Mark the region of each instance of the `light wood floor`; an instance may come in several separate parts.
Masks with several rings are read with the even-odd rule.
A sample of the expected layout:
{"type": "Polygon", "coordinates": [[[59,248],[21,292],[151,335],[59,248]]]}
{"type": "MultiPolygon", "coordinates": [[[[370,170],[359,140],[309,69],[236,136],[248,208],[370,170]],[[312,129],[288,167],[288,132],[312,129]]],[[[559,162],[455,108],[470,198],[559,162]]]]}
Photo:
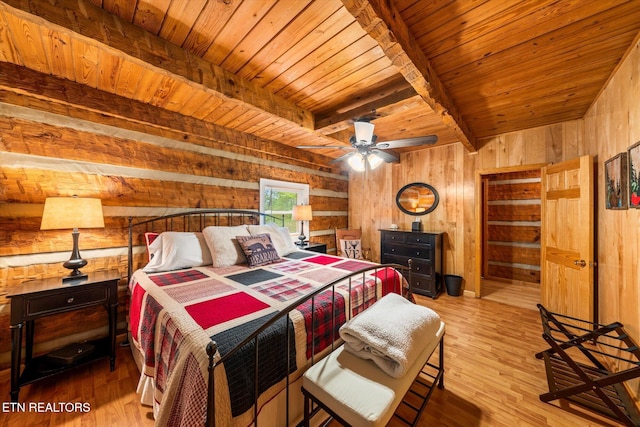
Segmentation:
{"type": "MultiPolygon", "coordinates": [[[[462,296],[454,297],[443,294],[435,300],[418,296],[418,302],[436,310],[447,324],[445,340],[445,390],[435,390],[418,426],[502,427],[527,426],[619,426],[614,422],[601,419],[590,413],[571,408],[563,409],[557,404],[545,404],[539,400],[538,395],[547,391],[543,362],[536,359],[533,354],[545,348],[537,311],[508,305],[488,300],[462,296]]],[[[96,362],[91,366],[72,371],[62,377],[53,378],[24,387],[20,393],[20,402],[88,402],[92,410],[85,414],[68,414],[14,413],[0,412],[0,425],[16,427],[23,426],[152,426],[150,408],[139,406],[135,390],[138,374],[128,348],[118,350],[117,368],[114,373],[109,372],[107,361],[96,362]]],[[[9,402],[9,371],[0,371],[0,393],[2,402],[9,402]]]]}
{"type": "Polygon", "coordinates": [[[513,283],[508,283],[483,279],[481,285],[481,298],[510,305],[533,310],[537,310],[536,305],[541,301],[539,285],[521,283],[517,282],[513,283]]]}

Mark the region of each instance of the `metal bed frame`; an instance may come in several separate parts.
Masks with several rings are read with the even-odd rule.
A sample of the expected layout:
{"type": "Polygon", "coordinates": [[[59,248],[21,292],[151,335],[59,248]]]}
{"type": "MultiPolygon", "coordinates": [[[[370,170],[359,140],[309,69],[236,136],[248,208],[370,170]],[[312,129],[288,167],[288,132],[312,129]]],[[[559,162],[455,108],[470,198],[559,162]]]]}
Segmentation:
{"type": "MultiPolygon", "coordinates": [[[[362,277],[363,284],[367,272],[393,268],[409,279],[401,287],[401,292],[406,290],[405,297],[413,301],[411,289],[411,261],[408,267],[396,264],[384,264],[368,267],[345,275],[324,285],[312,293],[302,297],[290,304],[226,354],[216,358],[218,346],[212,339],[205,348],[209,360],[208,369],[208,393],[206,413],[206,427],[214,427],[216,411],[215,402],[215,370],[247,344],[254,343],[254,361],[255,367],[253,375],[254,388],[253,417],[253,425],[258,426],[258,396],[259,359],[258,344],[260,335],[268,328],[286,317],[286,337],[290,336],[289,323],[291,312],[304,303],[311,302],[312,324],[312,334],[311,364],[315,364],[315,323],[315,311],[316,297],[330,290],[333,308],[330,352],[341,343],[335,335],[335,323],[336,319],[335,304],[336,285],[348,283],[348,295],[352,295],[352,280],[362,277]]],[[[200,231],[207,226],[257,224],[267,220],[284,224],[284,218],[251,210],[223,209],[204,209],[184,212],[133,222],[133,218],[129,217],[128,274],[128,283],[133,272],[133,248],[134,228],[143,227],[145,232],[178,231],[200,231]]],[[[286,357],[287,363],[286,388],[286,410],[287,426],[291,423],[289,403],[290,399],[290,344],[287,337],[286,357]]],[[[344,308],[348,320],[353,314],[352,300],[350,296],[348,311],[344,308]]],[[[374,298],[376,302],[381,296],[376,290],[374,298]]]]}

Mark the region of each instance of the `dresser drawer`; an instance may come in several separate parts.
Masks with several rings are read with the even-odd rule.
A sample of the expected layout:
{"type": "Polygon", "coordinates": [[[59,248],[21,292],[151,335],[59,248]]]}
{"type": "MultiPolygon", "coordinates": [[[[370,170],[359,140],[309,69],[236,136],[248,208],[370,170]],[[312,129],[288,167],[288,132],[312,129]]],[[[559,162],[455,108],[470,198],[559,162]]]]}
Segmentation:
{"type": "Polygon", "coordinates": [[[383,232],[382,237],[383,242],[389,242],[404,243],[406,239],[406,234],[401,232],[383,232]]]}
{"type": "Polygon", "coordinates": [[[424,262],[418,261],[414,259],[412,262],[412,274],[415,273],[421,275],[425,277],[430,278],[434,277],[434,266],[429,262],[424,262]]]}
{"type": "Polygon", "coordinates": [[[412,274],[412,291],[421,294],[434,297],[438,292],[436,285],[436,281],[433,277],[429,277],[417,274],[412,274]]]}
{"type": "Polygon", "coordinates": [[[108,287],[104,286],[94,287],[94,288],[79,290],[74,290],[73,292],[57,293],[53,295],[35,297],[28,300],[26,316],[37,316],[52,311],[61,311],[70,310],[84,306],[96,305],[108,301],[108,287]]]}
{"type": "Polygon", "coordinates": [[[406,243],[410,244],[419,245],[423,245],[429,248],[433,247],[434,240],[434,236],[430,235],[420,234],[408,234],[406,237],[406,243]]]}
{"type": "Polygon", "coordinates": [[[399,244],[384,244],[383,249],[383,254],[386,255],[398,256],[402,256],[414,259],[418,259],[429,260],[433,257],[433,252],[431,248],[418,246],[411,246],[399,244]]]}

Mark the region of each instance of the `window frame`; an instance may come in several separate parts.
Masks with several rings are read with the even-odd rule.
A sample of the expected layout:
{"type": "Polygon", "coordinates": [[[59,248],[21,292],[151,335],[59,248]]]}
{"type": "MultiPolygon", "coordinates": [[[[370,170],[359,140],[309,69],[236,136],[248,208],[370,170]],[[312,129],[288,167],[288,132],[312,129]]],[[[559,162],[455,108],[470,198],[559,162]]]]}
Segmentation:
{"type": "MultiPolygon", "coordinates": [[[[265,200],[265,193],[267,189],[274,189],[278,191],[297,193],[296,201],[298,205],[309,205],[309,184],[261,178],[260,181],[260,212],[264,213],[268,213],[272,215],[292,215],[292,211],[276,211],[275,213],[266,211],[265,200]]],[[[297,234],[297,232],[289,232],[292,236],[297,234]]],[[[264,223],[264,217],[261,217],[261,223],[264,223]]]]}

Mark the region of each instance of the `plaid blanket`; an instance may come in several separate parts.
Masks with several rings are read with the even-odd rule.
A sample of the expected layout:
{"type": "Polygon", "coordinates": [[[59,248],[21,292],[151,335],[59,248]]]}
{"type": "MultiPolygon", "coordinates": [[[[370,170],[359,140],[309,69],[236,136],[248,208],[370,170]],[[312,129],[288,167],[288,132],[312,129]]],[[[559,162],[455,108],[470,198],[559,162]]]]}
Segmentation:
{"type": "MultiPolygon", "coordinates": [[[[133,344],[144,357],[142,379],[152,379],[154,411],[158,425],[180,426],[204,425],[207,396],[207,364],[206,345],[213,339],[218,346],[217,358],[223,357],[275,315],[296,300],[349,273],[375,264],[309,252],[299,251],[277,263],[256,268],[240,265],[223,268],[201,267],[169,272],[147,274],[137,270],[131,278],[130,326],[133,344]]],[[[376,298],[390,292],[400,293],[402,279],[394,269],[378,269],[340,283],[334,292],[326,291],[298,306],[289,317],[275,323],[259,336],[258,385],[254,383],[255,362],[254,341],[237,351],[215,373],[217,425],[249,425],[253,421],[255,390],[258,390],[258,410],[285,389],[287,374],[293,374],[293,379],[298,378],[313,355],[323,351],[339,338],[338,330],[344,322],[373,303],[376,298]]]]}

